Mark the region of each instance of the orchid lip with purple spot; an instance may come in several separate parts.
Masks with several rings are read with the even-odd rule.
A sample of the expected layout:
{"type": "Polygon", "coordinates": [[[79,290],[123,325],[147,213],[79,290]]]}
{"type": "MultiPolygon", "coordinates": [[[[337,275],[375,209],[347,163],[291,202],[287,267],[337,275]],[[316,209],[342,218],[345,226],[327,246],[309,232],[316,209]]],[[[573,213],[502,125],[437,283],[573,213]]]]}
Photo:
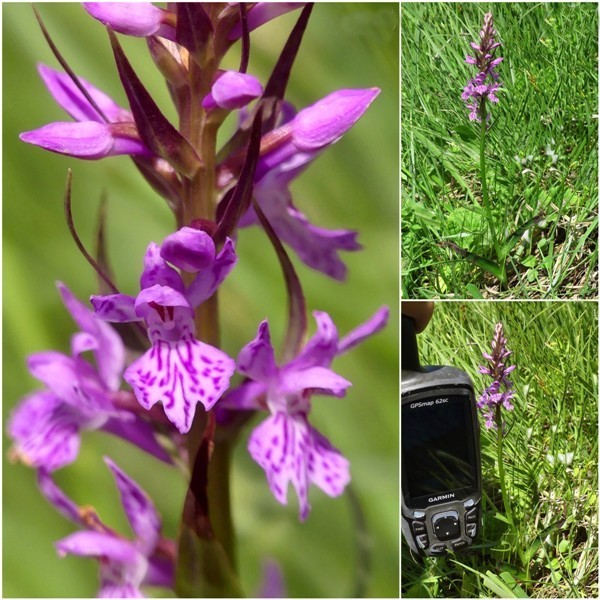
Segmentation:
{"type": "Polygon", "coordinates": [[[351,383],[331,370],[330,366],[334,357],[347,351],[382,329],[386,324],[389,312],[384,306],[368,320],[340,340],[335,325],[327,313],[315,311],[314,316],[317,323],[317,331],[294,359],[281,366],[277,366],[267,321],[260,324],[256,338],[241,350],[237,363],[238,371],[249,379],[228,394],[220,405],[224,408],[238,410],[269,410],[270,416],[252,431],[248,444],[248,449],[252,457],[264,470],[272,493],[280,503],[287,504],[287,487],[292,484],[298,497],[300,519],[305,521],[310,511],[308,492],[310,485],[315,485],[332,497],[340,495],[350,480],[349,461],[319,432],[308,421],[311,408],[311,396],[316,393],[342,397],[351,383]]]}

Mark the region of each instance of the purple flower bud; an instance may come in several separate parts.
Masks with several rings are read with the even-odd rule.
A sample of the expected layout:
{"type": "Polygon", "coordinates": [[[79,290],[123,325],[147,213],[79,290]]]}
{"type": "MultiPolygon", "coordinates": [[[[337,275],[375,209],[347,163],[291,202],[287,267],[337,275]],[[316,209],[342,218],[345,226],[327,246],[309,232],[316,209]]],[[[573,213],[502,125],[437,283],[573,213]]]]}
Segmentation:
{"type": "Polygon", "coordinates": [[[76,123],[68,122],[59,122],[51,123],[38,129],[20,134],[20,140],[42,147],[47,150],[81,159],[94,160],[117,155],[130,155],[151,156],[150,152],[141,140],[134,135],[133,131],[128,135],[122,133],[122,129],[114,126],[93,121],[76,123]]]}
{"type": "Polygon", "coordinates": [[[208,110],[218,107],[230,110],[238,109],[243,107],[253,100],[261,96],[263,92],[262,86],[259,80],[253,76],[235,71],[225,71],[218,78],[213,85],[210,93],[202,100],[202,106],[208,110]]]}
{"type": "Polygon", "coordinates": [[[42,80],[57,103],[72,117],[79,122],[54,122],[33,131],[25,132],[20,135],[21,140],[41,147],[50,151],[82,159],[93,160],[122,154],[149,157],[153,155],[142,141],[135,126],[131,113],[114,102],[111,98],[82,78],[77,79],[96,106],[90,103],[68,74],[61,73],[41,64],[37,67],[42,80]]]}
{"type": "Polygon", "coordinates": [[[300,111],[294,120],[293,131],[293,140],[298,149],[306,151],[314,151],[334,143],[340,139],[360,118],[380,92],[380,88],[371,88],[367,89],[345,89],[334,92],[312,105],[300,111]]]}
{"type": "Polygon", "coordinates": [[[115,31],[123,34],[140,37],[155,35],[175,41],[174,15],[168,11],[163,10],[148,2],[98,2],[96,3],[83,3],[83,7],[90,15],[115,31]]]}
{"type": "Polygon", "coordinates": [[[184,227],[176,232],[166,237],[161,246],[160,251],[160,256],[167,261],[184,271],[191,273],[196,273],[207,267],[213,263],[215,258],[215,246],[211,238],[206,232],[188,227],[184,227]]]}

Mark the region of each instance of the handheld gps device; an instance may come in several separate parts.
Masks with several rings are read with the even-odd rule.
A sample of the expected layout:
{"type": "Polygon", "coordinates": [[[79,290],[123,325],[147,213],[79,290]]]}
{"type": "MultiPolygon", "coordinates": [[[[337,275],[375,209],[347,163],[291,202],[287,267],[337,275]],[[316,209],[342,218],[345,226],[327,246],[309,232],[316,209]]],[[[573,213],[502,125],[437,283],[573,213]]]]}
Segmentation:
{"type": "Polygon", "coordinates": [[[414,321],[402,314],[401,424],[402,498],[401,502],[402,532],[411,550],[421,555],[434,556],[443,554],[448,550],[458,551],[471,545],[480,528],[481,490],[481,468],[479,444],[479,427],[472,383],[468,375],[462,370],[448,366],[420,366],[414,321]]]}

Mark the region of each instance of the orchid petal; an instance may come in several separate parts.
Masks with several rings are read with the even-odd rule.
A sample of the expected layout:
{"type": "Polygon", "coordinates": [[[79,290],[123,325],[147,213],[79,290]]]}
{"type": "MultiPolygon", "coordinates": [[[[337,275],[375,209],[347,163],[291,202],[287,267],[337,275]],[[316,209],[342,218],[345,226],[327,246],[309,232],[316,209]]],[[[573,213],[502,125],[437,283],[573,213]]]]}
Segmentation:
{"type": "Polygon", "coordinates": [[[101,379],[109,390],[117,390],[120,384],[120,379],[125,363],[125,350],[122,340],[112,327],[98,318],[91,310],[77,299],[64,284],[58,282],[57,287],[65,306],[81,330],[93,337],[96,343],[96,348],[89,347],[94,353],[101,379]]]}
{"type": "Polygon", "coordinates": [[[91,296],[90,301],[98,318],[112,322],[130,322],[140,320],[135,311],[135,298],[131,296],[123,294],[115,294],[99,296],[97,295],[91,296]]]}
{"type": "Polygon", "coordinates": [[[331,363],[337,352],[338,346],[338,334],[337,329],[331,318],[326,312],[314,311],[313,315],[317,324],[317,330],[296,358],[286,365],[286,370],[300,370],[315,366],[323,366],[328,367],[331,363]]]}
{"type": "Polygon", "coordinates": [[[277,370],[273,348],[271,342],[269,329],[267,320],[260,324],[256,338],[242,349],[239,354],[237,362],[237,368],[238,372],[256,381],[267,382],[275,377],[277,370]]]}
{"type": "Polygon", "coordinates": [[[94,373],[93,368],[87,363],[83,361],[76,361],[72,358],[56,351],[45,351],[32,354],[27,358],[28,369],[34,377],[42,382],[59,397],[65,402],[75,406],[79,405],[80,397],[75,389],[80,374],[84,374],[89,377],[93,377],[94,373]],[[83,369],[83,373],[78,372],[79,367],[83,369]]]}
{"type": "Polygon", "coordinates": [[[175,39],[175,31],[173,27],[168,25],[163,25],[168,13],[149,2],[89,2],[82,5],[90,15],[115,31],[127,35],[142,37],[157,35],[173,40],[175,39]]]}
{"type": "Polygon", "coordinates": [[[300,111],[296,116],[293,122],[293,139],[296,146],[302,151],[312,151],[320,149],[336,142],[357,122],[380,92],[380,88],[371,88],[367,89],[345,89],[334,92],[312,105],[300,111]]]}
{"type": "Polygon", "coordinates": [[[80,424],[78,417],[60,398],[50,392],[42,391],[27,396],[11,415],[8,424],[8,433],[14,442],[13,454],[27,465],[54,471],[74,462],[78,455],[80,444],[80,438],[79,434],[80,424]]]}
{"type": "Polygon", "coordinates": [[[343,281],[346,277],[346,267],[338,255],[338,251],[356,251],[362,247],[356,240],[357,233],[349,230],[330,230],[311,225],[306,217],[292,205],[291,196],[287,188],[275,187],[269,187],[262,181],[255,191],[256,196],[265,215],[280,239],[294,249],[302,261],[308,266],[337,280],[343,281]]]}
{"type": "Polygon", "coordinates": [[[125,513],[137,538],[138,549],[145,555],[150,555],[160,538],[161,521],[154,505],[147,494],[109,458],[104,457],[105,462],[111,471],[115,479],[125,513]]]}
{"type": "Polygon", "coordinates": [[[263,89],[259,80],[253,76],[235,71],[224,71],[214,83],[209,94],[203,99],[202,104],[204,108],[208,110],[217,107],[223,108],[227,110],[232,110],[241,108],[262,95],[263,89]]]}
{"type": "MultiPolygon", "coordinates": [[[[307,3],[289,2],[258,2],[248,10],[247,19],[248,17],[248,27],[249,31],[254,30],[266,23],[281,15],[301,7],[307,3]]],[[[229,40],[238,40],[242,35],[242,31],[241,24],[237,23],[232,29],[229,35],[229,40]]]]}
{"type": "Polygon", "coordinates": [[[153,347],[137,360],[125,371],[124,378],[132,387],[140,404],[148,410],[156,403],[161,401],[166,415],[182,434],[190,430],[197,404],[201,403],[207,411],[213,406],[229,385],[229,380],[235,369],[235,362],[221,351],[197,340],[189,332],[183,334],[178,341],[153,340],[153,347]]]}
{"type": "Polygon", "coordinates": [[[93,531],[80,531],[70,535],[55,544],[60,557],[69,554],[73,554],[81,556],[89,556],[108,559],[122,563],[134,563],[138,561],[140,556],[133,543],[127,540],[118,538],[103,532],[93,531]]]}
{"type": "Polygon", "coordinates": [[[114,139],[107,125],[95,121],[77,122],[54,122],[35,130],[23,133],[19,136],[21,140],[41,147],[50,151],[78,158],[93,160],[109,156],[114,146],[114,139]]]}
{"type": "Polygon", "coordinates": [[[308,499],[308,485],[312,481],[330,496],[336,496],[342,493],[350,478],[348,461],[318,432],[308,424],[305,416],[301,414],[289,415],[277,413],[263,422],[253,431],[248,445],[248,449],[253,459],[265,470],[270,487],[276,499],[283,504],[287,504],[287,488],[290,481],[295,488],[299,502],[299,514],[301,522],[306,519],[310,510],[308,499]]]}
{"type": "Polygon", "coordinates": [[[78,505],[74,502],[56,485],[49,472],[42,468],[38,469],[37,483],[40,490],[46,499],[65,517],[75,523],[82,525],[83,523],[78,505]]]}
{"type": "Polygon", "coordinates": [[[144,269],[140,281],[140,285],[143,290],[157,284],[170,287],[180,292],[184,292],[184,285],[180,275],[176,270],[169,266],[165,260],[161,255],[160,247],[153,242],[148,245],[144,259],[144,269]]]}
{"type": "Polygon", "coordinates": [[[237,258],[233,241],[227,238],[221,250],[211,265],[199,272],[194,280],[187,289],[187,296],[192,306],[197,306],[212,296],[231,271],[237,262],[237,258]]]}
{"type": "Polygon", "coordinates": [[[350,332],[339,341],[337,355],[344,353],[358,345],[364,341],[369,337],[381,331],[387,324],[389,317],[389,307],[383,306],[374,313],[373,316],[350,332]]]}
{"type": "Polygon", "coordinates": [[[166,237],[160,247],[160,256],[167,261],[184,271],[191,273],[195,273],[211,265],[215,259],[215,246],[210,236],[206,232],[188,227],[183,227],[176,232],[166,237]]]}
{"type": "Polygon", "coordinates": [[[347,388],[352,385],[349,381],[327,368],[317,366],[301,370],[282,368],[278,384],[278,392],[282,394],[289,394],[306,390],[317,390],[322,393],[329,393],[335,396],[343,396],[347,388]]]}
{"type": "MultiPolygon", "coordinates": [[[[96,121],[103,124],[104,119],[91,105],[67,73],[62,73],[42,64],[38,64],[38,71],[44,83],[56,102],[76,121],[96,121]]],[[[133,122],[133,117],[127,110],[121,107],[107,95],[82,78],[78,77],[80,83],[110,122],[128,121],[133,122]]]]}

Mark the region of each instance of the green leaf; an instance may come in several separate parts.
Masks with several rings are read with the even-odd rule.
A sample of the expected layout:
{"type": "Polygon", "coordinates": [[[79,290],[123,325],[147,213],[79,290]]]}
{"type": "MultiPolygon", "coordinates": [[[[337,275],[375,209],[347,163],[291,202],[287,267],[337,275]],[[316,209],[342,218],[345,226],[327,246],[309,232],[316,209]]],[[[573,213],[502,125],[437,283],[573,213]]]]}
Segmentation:
{"type": "Polygon", "coordinates": [[[542,213],[528,220],[507,237],[502,247],[502,256],[505,258],[516,245],[527,230],[537,225],[546,218],[544,213],[542,213]]]}
{"type": "Polygon", "coordinates": [[[506,276],[504,268],[490,260],[469,251],[463,249],[454,243],[449,241],[445,241],[438,244],[443,247],[448,247],[461,256],[477,266],[481,269],[493,275],[504,284],[506,284],[506,276]]]}
{"type": "Polygon", "coordinates": [[[483,296],[479,290],[474,284],[470,283],[468,284],[467,284],[465,289],[468,295],[475,299],[483,299],[483,296]]]}

